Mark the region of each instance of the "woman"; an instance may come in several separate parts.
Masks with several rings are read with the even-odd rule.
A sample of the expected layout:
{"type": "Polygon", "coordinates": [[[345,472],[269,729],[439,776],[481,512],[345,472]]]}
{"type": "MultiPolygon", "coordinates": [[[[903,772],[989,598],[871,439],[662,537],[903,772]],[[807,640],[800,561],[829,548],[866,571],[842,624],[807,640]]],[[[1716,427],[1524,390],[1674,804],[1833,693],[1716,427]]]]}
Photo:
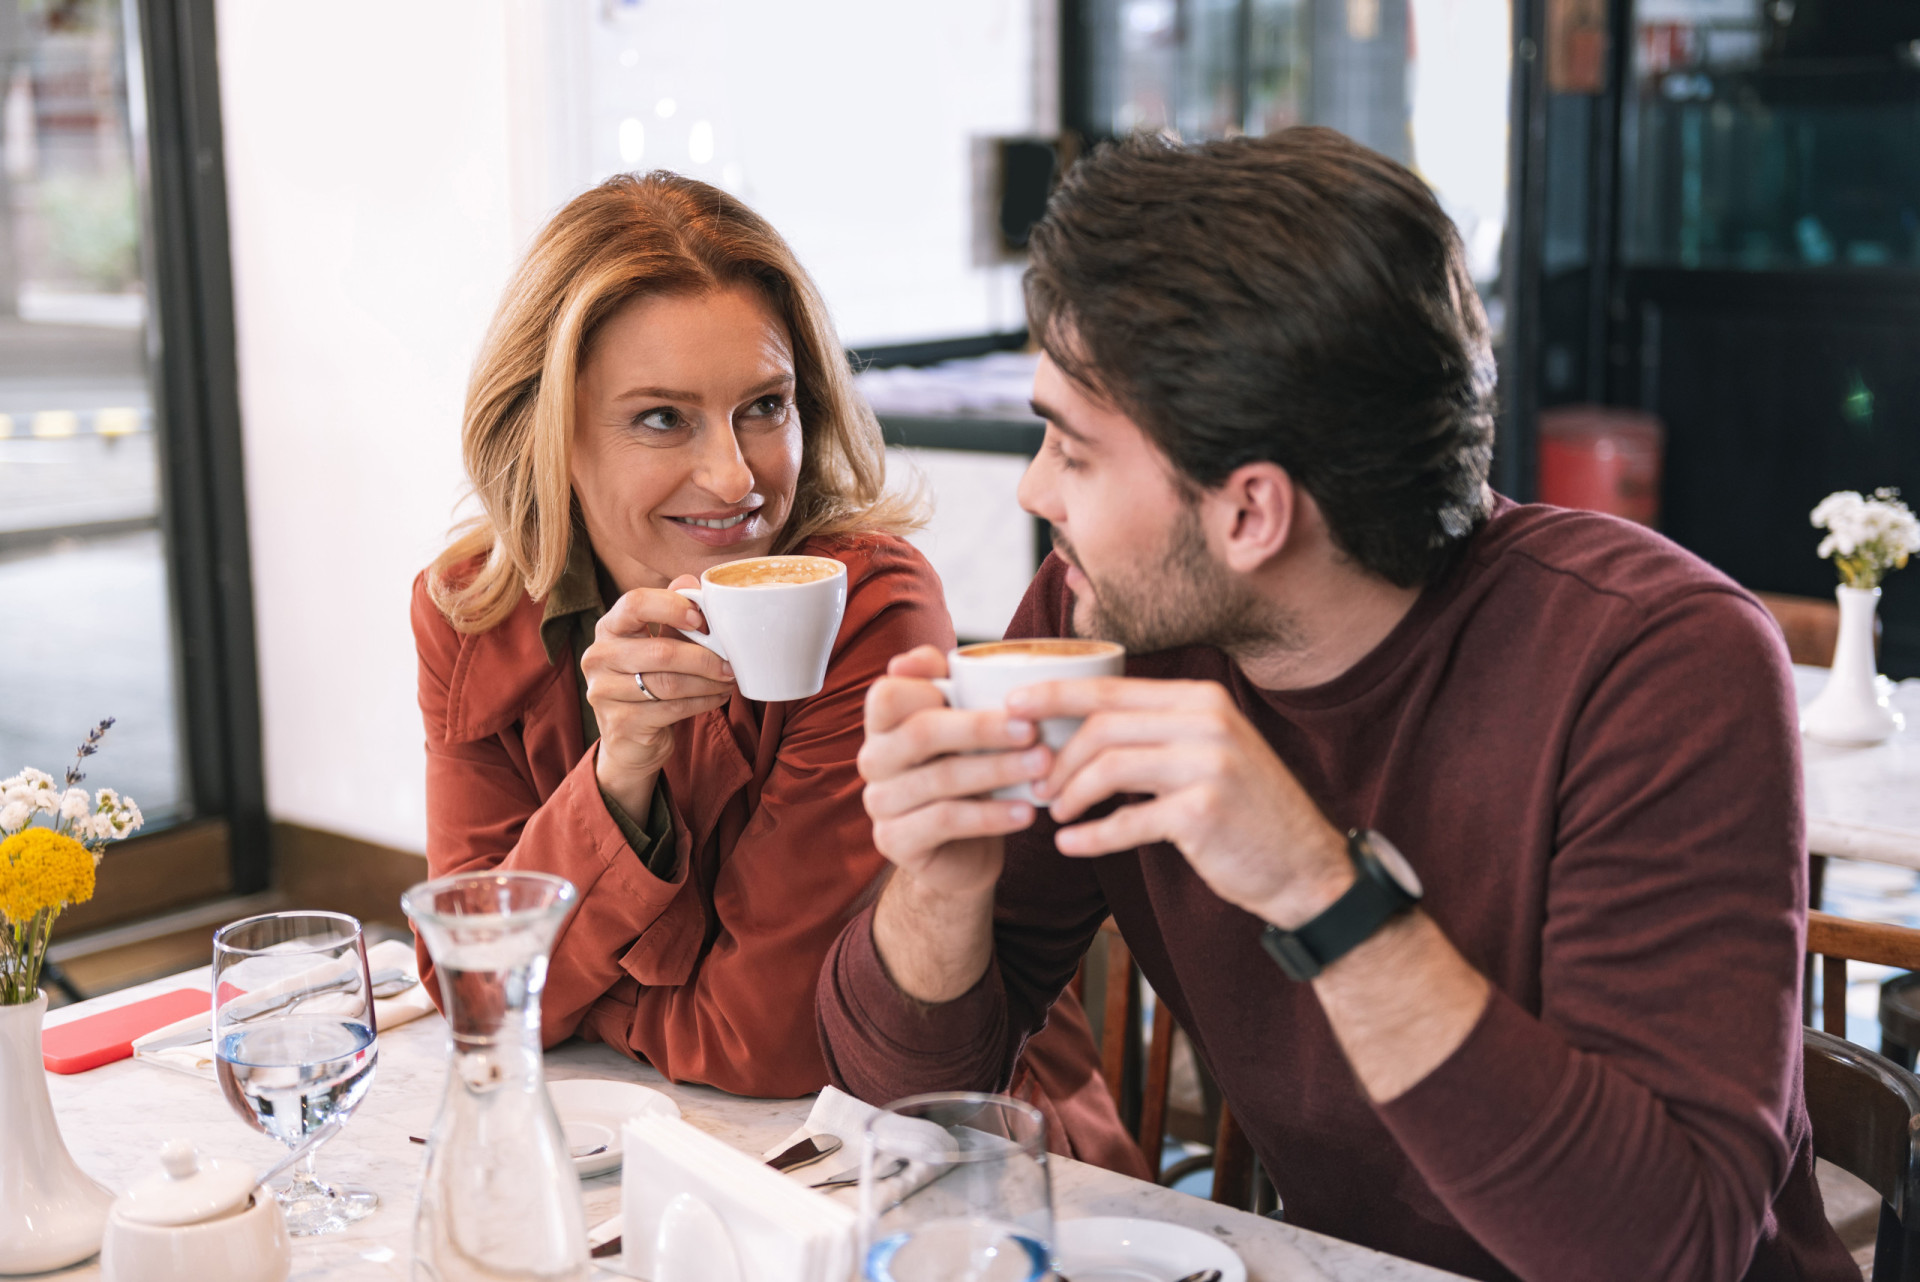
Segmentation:
{"type": "MultiPolygon", "coordinates": [[[[883,490],[884,454],[877,423],[858,396],[820,298],[778,234],[741,203],[707,184],[659,173],[616,177],[568,204],[541,233],[509,287],[477,362],[464,417],[463,455],[484,515],[417,580],[412,607],[428,746],[428,858],[433,875],[496,868],[557,872],[579,888],[579,907],[555,945],[542,1007],[547,1044],[578,1033],[647,1060],[670,1078],[757,1096],[800,1096],[829,1081],[814,1018],[814,987],[826,948],[873,892],[884,861],[873,847],[856,768],[866,687],[895,653],[954,641],[936,575],[900,535],[916,514],[883,490]],[[678,634],[705,626],[699,612],[674,591],[721,561],[785,552],[834,557],[848,565],[848,604],[822,692],[789,704],[757,704],[738,695],[726,663],[678,634]]],[[[1130,1171],[1139,1163],[1100,1080],[1083,1012],[1066,998],[1024,1059],[1014,1089],[1047,1110],[1055,1150],[1130,1171]]]]}

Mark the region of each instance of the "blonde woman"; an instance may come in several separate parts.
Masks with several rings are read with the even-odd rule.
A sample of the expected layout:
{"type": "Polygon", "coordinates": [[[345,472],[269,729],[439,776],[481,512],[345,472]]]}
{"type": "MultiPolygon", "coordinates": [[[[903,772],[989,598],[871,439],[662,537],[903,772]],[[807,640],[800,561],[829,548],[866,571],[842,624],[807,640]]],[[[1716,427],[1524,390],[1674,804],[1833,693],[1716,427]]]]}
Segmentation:
{"type": "MultiPolygon", "coordinates": [[[[911,506],[884,493],[884,449],[815,289],[775,230],[724,191],[676,175],[617,176],[569,203],[541,233],[512,281],[482,348],[467,398],[462,451],[484,515],[417,580],[412,608],[428,754],[428,859],[433,875],[504,867],[558,873],[577,885],[581,903],[554,951],[543,1006],[547,1044],[578,1034],[648,1061],[670,1078],[757,1096],[796,1097],[828,1083],[813,1007],[820,962],[843,926],[873,896],[884,862],[873,846],[856,767],[865,689],[895,654],[954,641],[937,576],[900,534],[916,519],[911,506]],[[727,664],[679,634],[705,625],[696,609],[673,591],[718,562],[787,551],[835,557],[848,565],[848,604],[822,692],[794,703],[756,704],[737,693],[727,664]]],[[[1030,1047],[1013,1088],[1047,1110],[1055,1150],[1132,1171],[1139,1161],[1102,1086],[1084,1016],[1068,996],[1030,1047]]]]}

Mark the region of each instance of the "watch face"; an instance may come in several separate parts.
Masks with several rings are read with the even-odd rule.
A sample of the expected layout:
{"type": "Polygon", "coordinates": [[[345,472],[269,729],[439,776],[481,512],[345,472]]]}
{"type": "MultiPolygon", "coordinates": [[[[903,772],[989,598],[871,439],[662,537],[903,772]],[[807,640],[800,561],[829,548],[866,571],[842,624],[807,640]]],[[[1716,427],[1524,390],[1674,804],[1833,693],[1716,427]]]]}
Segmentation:
{"type": "Polygon", "coordinates": [[[1417,875],[1405,858],[1387,839],[1377,832],[1369,831],[1366,835],[1368,846],[1382,866],[1401,888],[1414,898],[1419,899],[1423,894],[1422,885],[1417,875]]]}

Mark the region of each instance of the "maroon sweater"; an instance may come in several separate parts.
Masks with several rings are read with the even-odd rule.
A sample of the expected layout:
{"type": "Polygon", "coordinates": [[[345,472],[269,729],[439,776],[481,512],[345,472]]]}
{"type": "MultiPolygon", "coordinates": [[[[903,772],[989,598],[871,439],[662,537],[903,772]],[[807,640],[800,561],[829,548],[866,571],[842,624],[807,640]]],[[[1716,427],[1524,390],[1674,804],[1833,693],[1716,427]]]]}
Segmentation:
{"type": "MultiPolygon", "coordinates": [[[[1169,845],[1080,861],[1054,851],[1048,821],[1009,841],[996,912],[996,963],[972,991],[940,1007],[917,1006],[890,983],[862,914],[840,936],[821,976],[820,1020],[831,1076],[852,1093],[875,1102],[926,1090],[997,1088],[1110,911],[1151,984],[1203,1053],[1280,1193],[1287,1222],[1472,1276],[1540,1282],[1859,1278],[1822,1214],[1801,1087],[1800,973],[1807,885],[1796,718],[1785,648],[1763,608],[1729,580],[1657,535],[1610,517],[1502,502],[1460,561],[1373,652],[1329,684],[1285,693],[1256,689],[1221,652],[1199,648],[1129,658],[1129,675],[1220,681],[1337,828],[1376,827],[1404,852],[1426,887],[1425,909],[1495,990],[1467,1041],[1422,1081],[1387,1105],[1372,1105],[1357,1084],[1310,986],[1288,981],[1260,948],[1261,921],[1214,896],[1169,845]]],[[[1071,604],[1061,562],[1050,558],[1035,580],[1008,635],[1066,635],[1071,604]]]]}

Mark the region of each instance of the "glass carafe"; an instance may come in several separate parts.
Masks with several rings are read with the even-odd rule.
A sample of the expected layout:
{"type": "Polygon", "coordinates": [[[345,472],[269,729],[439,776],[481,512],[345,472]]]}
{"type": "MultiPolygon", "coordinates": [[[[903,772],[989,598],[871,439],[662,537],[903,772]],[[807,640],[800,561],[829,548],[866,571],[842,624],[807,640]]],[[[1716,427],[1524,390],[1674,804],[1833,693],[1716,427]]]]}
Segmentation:
{"type": "Polygon", "coordinates": [[[498,1282],[506,1279],[583,1280],[589,1273],[581,1190],[561,1127],[545,1092],[540,1037],[540,999],[552,942],[576,900],[576,889],[564,878],[538,873],[468,874],[426,882],[407,891],[401,902],[432,957],[451,1035],[449,1072],[443,1104],[431,1131],[414,1232],[413,1277],[438,1282],[498,1282]]]}

